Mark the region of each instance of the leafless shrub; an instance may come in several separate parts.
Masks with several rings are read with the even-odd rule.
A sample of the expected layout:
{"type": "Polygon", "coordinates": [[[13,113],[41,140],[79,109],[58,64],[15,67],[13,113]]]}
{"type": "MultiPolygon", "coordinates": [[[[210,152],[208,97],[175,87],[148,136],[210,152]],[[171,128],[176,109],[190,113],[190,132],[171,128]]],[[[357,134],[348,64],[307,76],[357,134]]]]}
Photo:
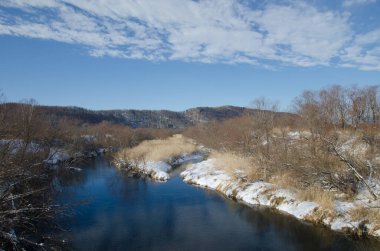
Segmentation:
{"type": "Polygon", "coordinates": [[[231,152],[250,159],[251,166],[254,162],[262,176],[259,178],[298,189],[306,189],[310,187],[320,187],[324,190],[338,190],[349,195],[355,194],[366,179],[379,177],[378,167],[380,160],[379,90],[378,86],[359,88],[354,86],[349,88],[336,85],[317,91],[305,91],[294,100],[294,110],[300,117],[284,116],[273,116],[276,107],[264,99],[257,99],[254,107],[264,109],[255,116],[247,116],[243,118],[237,118],[218,123],[203,124],[185,131],[185,135],[196,140],[202,144],[222,152],[231,152]],[[337,155],[335,147],[342,156],[337,155]],[[369,162],[373,168],[367,167],[369,162]],[[359,179],[357,173],[364,179],[359,179]],[[354,167],[350,168],[348,163],[354,167]]]}
{"type": "Polygon", "coordinates": [[[5,123],[4,127],[0,126],[0,134],[3,138],[1,146],[0,167],[0,249],[10,250],[29,249],[44,249],[48,247],[53,247],[53,242],[50,236],[42,234],[37,227],[46,224],[46,227],[56,213],[55,206],[51,204],[50,195],[51,191],[50,187],[51,177],[50,173],[44,165],[42,161],[46,155],[46,148],[49,144],[49,134],[48,121],[43,119],[43,115],[35,111],[35,102],[28,102],[16,107],[1,106],[0,115],[5,120],[0,123],[5,123]]]}

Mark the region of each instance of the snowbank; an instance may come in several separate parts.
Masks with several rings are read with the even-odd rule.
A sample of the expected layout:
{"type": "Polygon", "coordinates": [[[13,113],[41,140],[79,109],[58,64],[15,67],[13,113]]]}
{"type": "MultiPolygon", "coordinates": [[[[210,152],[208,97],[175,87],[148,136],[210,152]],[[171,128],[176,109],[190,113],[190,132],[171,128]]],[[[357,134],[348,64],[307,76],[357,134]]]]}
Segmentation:
{"type": "Polygon", "coordinates": [[[150,161],[139,167],[143,173],[151,177],[152,179],[160,181],[165,181],[169,179],[170,177],[169,172],[171,171],[172,167],[167,163],[163,161],[154,162],[150,161]]]}
{"type": "MultiPolygon", "coordinates": [[[[336,201],[336,214],[329,214],[315,202],[311,201],[303,201],[299,200],[294,192],[290,190],[280,188],[267,182],[259,181],[251,183],[234,179],[225,172],[216,168],[214,159],[210,159],[199,163],[193,164],[186,170],[181,173],[181,176],[185,182],[221,192],[230,198],[236,199],[248,205],[259,205],[271,207],[291,215],[299,219],[323,224],[334,230],[343,231],[357,232],[360,224],[361,223],[350,218],[350,210],[360,207],[364,203],[376,203],[371,201],[362,192],[353,202],[336,201]]],[[[367,224],[368,233],[375,236],[380,236],[380,230],[376,229],[374,225],[367,224]]]]}
{"type": "Polygon", "coordinates": [[[67,161],[71,159],[71,157],[69,153],[65,150],[61,149],[51,149],[50,152],[49,157],[45,160],[45,164],[46,163],[50,165],[55,165],[61,162],[67,161]]]}
{"type": "Polygon", "coordinates": [[[94,158],[107,152],[107,150],[103,148],[99,148],[95,150],[91,151],[87,151],[81,152],[71,153],[68,151],[64,149],[60,148],[54,148],[50,149],[49,157],[44,162],[50,165],[54,165],[74,159],[81,158],[94,158]]]}
{"type": "Polygon", "coordinates": [[[198,162],[203,160],[203,154],[199,153],[195,153],[191,154],[184,154],[177,158],[173,159],[169,159],[165,161],[148,161],[144,162],[142,161],[130,167],[125,161],[121,160],[116,160],[115,165],[119,168],[125,168],[132,171],[136,172],[141,175],[145,175],[157,181],[166,181],[171,178],[169,174],[172,170],[174,166],[182,165],[182,164],[198,162]]]}
{"type": "Polygon", "coordinates": [[[177,158],[173,160],[170,160],[171,165],[180,165],[188,163],[196,163],[201,162],[204,158],[204,154],[202,153],[197,152],[197,153],[188,154],[184,154],[177,158]]]}

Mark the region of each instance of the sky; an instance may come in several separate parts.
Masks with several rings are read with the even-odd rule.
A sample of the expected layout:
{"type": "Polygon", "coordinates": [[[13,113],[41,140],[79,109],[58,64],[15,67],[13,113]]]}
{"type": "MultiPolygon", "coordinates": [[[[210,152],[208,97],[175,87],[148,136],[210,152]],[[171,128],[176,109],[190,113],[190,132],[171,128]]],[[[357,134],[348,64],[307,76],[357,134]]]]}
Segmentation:
{"type": "Polygon", "coordinates": [[[91,0],[0,0],[0,88],[8,101],[19,101],[23,99],[33,98],[43,105],[78,106],[94,110],[113,109],[167,109],[179,111],[198,106],[216,106],[227,105],[248,106],[254,98],[263,97],[279,102],[282,110],[288,110],[294,97],[306,89],[319,89],[333,84],[366,86],[380,84],[380,0],[344,0],[340,1],[324,0],[296,1],[212,0],[91,0]]]}

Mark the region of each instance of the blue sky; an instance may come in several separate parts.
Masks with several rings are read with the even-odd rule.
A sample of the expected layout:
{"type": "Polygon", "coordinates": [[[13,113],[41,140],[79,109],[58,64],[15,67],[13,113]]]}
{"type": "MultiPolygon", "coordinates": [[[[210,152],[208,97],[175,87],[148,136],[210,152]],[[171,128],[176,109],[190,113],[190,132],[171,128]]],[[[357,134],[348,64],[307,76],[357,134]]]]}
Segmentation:
{"type": "Polygon", "coordinates": [[[373,0],[317,1],[249,1],[211,0],[189,1],[167,0],[143,1],[112,0],[108,1],[62,0],[0,0],[0,87],[9,101],[16,101],[26,98],[35,98],[40,104],[53,105],[73,105],[93,109],[119,109],[126,108],[183,110],[194,106],[247,105],[255,98],[263,96],[280,102],[282,109],[287,109],[294,97],[306,89],[316,89],[333,84],[350,85],[380,85],[380,2],[373,0]]]}

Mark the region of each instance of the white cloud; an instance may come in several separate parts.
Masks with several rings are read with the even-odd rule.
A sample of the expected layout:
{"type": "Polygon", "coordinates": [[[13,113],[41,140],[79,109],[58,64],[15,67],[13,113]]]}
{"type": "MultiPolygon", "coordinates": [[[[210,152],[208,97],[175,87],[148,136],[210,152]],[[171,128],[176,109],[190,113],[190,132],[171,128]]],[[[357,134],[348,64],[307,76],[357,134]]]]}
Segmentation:
{"type": "Polygon", "coordinates": [[[366,70],[372,69],[379,70],[380,58],[377,45],[380,44],[378,30],[364,34],[355,34],[351,27],[348,14],[320,9],[314,6],[299,2],[284,4],[268,3],[256,9],[245,2],[229,0],[209,0],[189,1],[167,0],[110,0],[106,1],[98,0],[3,0],[0,5],[0,34],[53,40],[87,46],[90,55],[97,57],[105,56],[153,60],[177,60],[210,63],[244,63],[269,67],[276,65],[292,65],[305,67],[336,64],[345,67],[354,67],[366,70]],[[10,13],[9,9],[16,9],[19,14],[10,13]]]}
{"type": "Polygon", "coordinates": [[[364,5],[374,3],[377,1],[375,0],[344,0],[343,2],[343,6],[346,7],[351,7],[360,5],[364,5]]]}
{"type": "Polygon", "coordinates": [[[316,8],[302,4],[293,6],[283,6],[271,5],[253,17],[253,21],[257,23],[267,34],[264,42],[271,48],[276,48],[277,57],[273,58],[279,60],[278,53],[281,57],[284,53],[289,60],[298,62],[301,65],[305,64],[308,65],[327,64],[331,58],[335,56],[338,52],[350,38],[350,30],[347,21],[347,17],[331,12],[319,12],[316,8]]]}
{"type": "Polygon", "coordinates": [[[355,39],[349,47],[345,48],[344,53],[341,58],[344,63],[345,61],[345,67],[356,68],[363,70],[375,70],[380,71],[380,27],[379,29],[369,32],[365,34],[361,34],[357,35],[355,39]]]}
{"type": "Polygon", "coordinates": [[[47,8],[59,7],[60,5],[57,1],[53,0],[2,0],[2,3],[1,1],[0,6],[11,7],[18,7],[23,8],[28,7],[47,8]]]}

